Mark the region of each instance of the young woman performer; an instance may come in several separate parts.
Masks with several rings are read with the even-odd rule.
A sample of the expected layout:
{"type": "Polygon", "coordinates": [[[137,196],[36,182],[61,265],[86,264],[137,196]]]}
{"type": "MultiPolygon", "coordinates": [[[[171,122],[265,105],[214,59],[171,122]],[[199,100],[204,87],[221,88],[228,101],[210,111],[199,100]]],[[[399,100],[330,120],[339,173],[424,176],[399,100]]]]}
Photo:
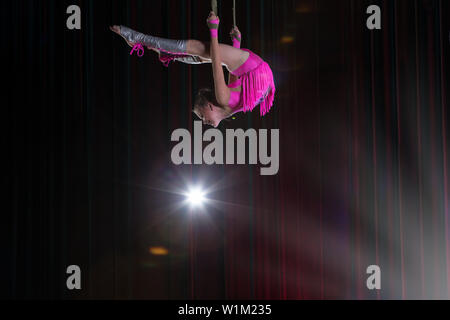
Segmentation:
{"type": "Polygon", "coordinates": [[[237,27],[233,28],[230,34],[233,41],[233,46],[218,43],[218,31],[220,20],[212,11],[207,20],[207,24],[210,30],[211,42],[206,42],[195,40],[175,40],[160,38],[140,33],[124,26],[116,26],[110,27],[112,31],[122,36],[130,46],[134,47],[142,45],[159,53],[160,60],[167,66],[173,60],[191,64],[212,63],[214,83],[214,90],[208,89],[200,89],[196,97],[193,112],[206,124],[217,127],[222,120],[238,112],[245,112],[252,111],[255,106],[260,105],[260,116],[265,115],[273,105],[275,90],[273,75],[269,65],[258,56],[248,49],[240,49],[241,36],[237,27]],[[222,65],[226,66],[229,72],[228,86],[225,82],[222,65]]]}

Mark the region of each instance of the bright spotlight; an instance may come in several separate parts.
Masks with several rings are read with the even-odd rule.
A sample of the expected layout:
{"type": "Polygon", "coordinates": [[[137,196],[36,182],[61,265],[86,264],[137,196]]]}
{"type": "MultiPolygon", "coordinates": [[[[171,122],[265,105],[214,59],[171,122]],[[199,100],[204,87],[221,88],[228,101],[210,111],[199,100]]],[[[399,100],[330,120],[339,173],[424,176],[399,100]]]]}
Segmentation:
{"type": "Polygon", "coordinates": [[[188,202],[193,206],[198,206],[205,202],[206,199],[203,192],[198,188],[193,188],[186,194],[188,202]]]}

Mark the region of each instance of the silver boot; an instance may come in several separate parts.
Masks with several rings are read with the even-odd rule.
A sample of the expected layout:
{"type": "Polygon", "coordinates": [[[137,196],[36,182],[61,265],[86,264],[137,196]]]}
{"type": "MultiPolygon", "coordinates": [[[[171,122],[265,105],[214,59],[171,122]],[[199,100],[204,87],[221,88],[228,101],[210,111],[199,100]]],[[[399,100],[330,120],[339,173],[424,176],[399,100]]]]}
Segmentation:
{"type": "Polygon", "coordinates": [[[120,33],[128,42],[135,43],[139,43],[148,47],[156,48],[156,49],[170,53],[179,53],[186,54],[187,40],[175,40],[157,37],[141,33],[122,25],[120,27],[120,33]]]}

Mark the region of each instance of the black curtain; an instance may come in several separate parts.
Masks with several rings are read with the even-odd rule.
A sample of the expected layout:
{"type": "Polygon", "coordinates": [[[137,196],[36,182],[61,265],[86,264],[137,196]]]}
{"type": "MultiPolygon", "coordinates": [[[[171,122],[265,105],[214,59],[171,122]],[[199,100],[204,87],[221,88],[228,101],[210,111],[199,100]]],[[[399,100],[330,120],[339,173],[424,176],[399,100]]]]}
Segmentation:
{"type": "MultiPolygon", "coordinates": [[[[243,35],[242,47],[250,49],[268,62],[273,71],[277,90],[273,108],[264,118],[255,110],[222,123],[218,129],[280,129],[280,162],[278,175],[260,176],[260,165],[173,165],[171,133],[181,127],[193,132],[192,102],[199,88],[213,86],[211,65],[190,66],[175,61],[166,69],[153,51],[146,51],[144,57],[130,56],[127,44],[107,28],[111,24],[123,24],[146,33],[167,38],[209,40],[206,19],[210,10],[210,0],[162,1],[21,1],[1,1],[2,47],[5,80],[3,112],[6,208],[3,212],[2,297],[17,299],[355,299],[450,298],[449,150],[449,1],[415,0],[237,0],[237,23],[243,35]],[[205,210],[191,210],[182,203],[184,191],[189,184],[201,184],[211,190],[205,210]],[[77,264],[82,270],[82,290],[66,289],[66,267],[77,264]],[[367,30],[367,6],[375,4],[381,8],[382,30],[367,30]],[[382,291],[366,289],[367,269],[372,264],[381,268],[382,291]],[[81,31],[66,28],[67,6],[75,4],[81,8],[81,31]]],[[[231,44],[228,34],[232,24],[232,1],[219,1],[220,42],[231,44]]]]}

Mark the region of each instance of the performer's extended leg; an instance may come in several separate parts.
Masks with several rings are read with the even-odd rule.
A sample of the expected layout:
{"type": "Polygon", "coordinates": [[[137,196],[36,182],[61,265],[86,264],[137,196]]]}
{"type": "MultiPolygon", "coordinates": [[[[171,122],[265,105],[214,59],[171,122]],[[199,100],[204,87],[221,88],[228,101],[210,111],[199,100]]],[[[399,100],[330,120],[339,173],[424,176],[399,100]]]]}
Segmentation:
{"type": "MultiPolygon", "coordinates": [[[[150,48],[155,48],[170,54],[176,54],[178,53],[201,57],[202,62],[206,62],[210,61],[210,43],[192,39],[188,40],[176,40],[161,38],[141,33],[124,26],[111,26],[111,30],[120,35],[125,39],[130,46],[136,43],[141,43],[150,48]]],[[[229,70],[234,70],[244,63],[248,57],[249,53],[225,44],[219,44],[222,63],[226,65],[229,70]]]]}

